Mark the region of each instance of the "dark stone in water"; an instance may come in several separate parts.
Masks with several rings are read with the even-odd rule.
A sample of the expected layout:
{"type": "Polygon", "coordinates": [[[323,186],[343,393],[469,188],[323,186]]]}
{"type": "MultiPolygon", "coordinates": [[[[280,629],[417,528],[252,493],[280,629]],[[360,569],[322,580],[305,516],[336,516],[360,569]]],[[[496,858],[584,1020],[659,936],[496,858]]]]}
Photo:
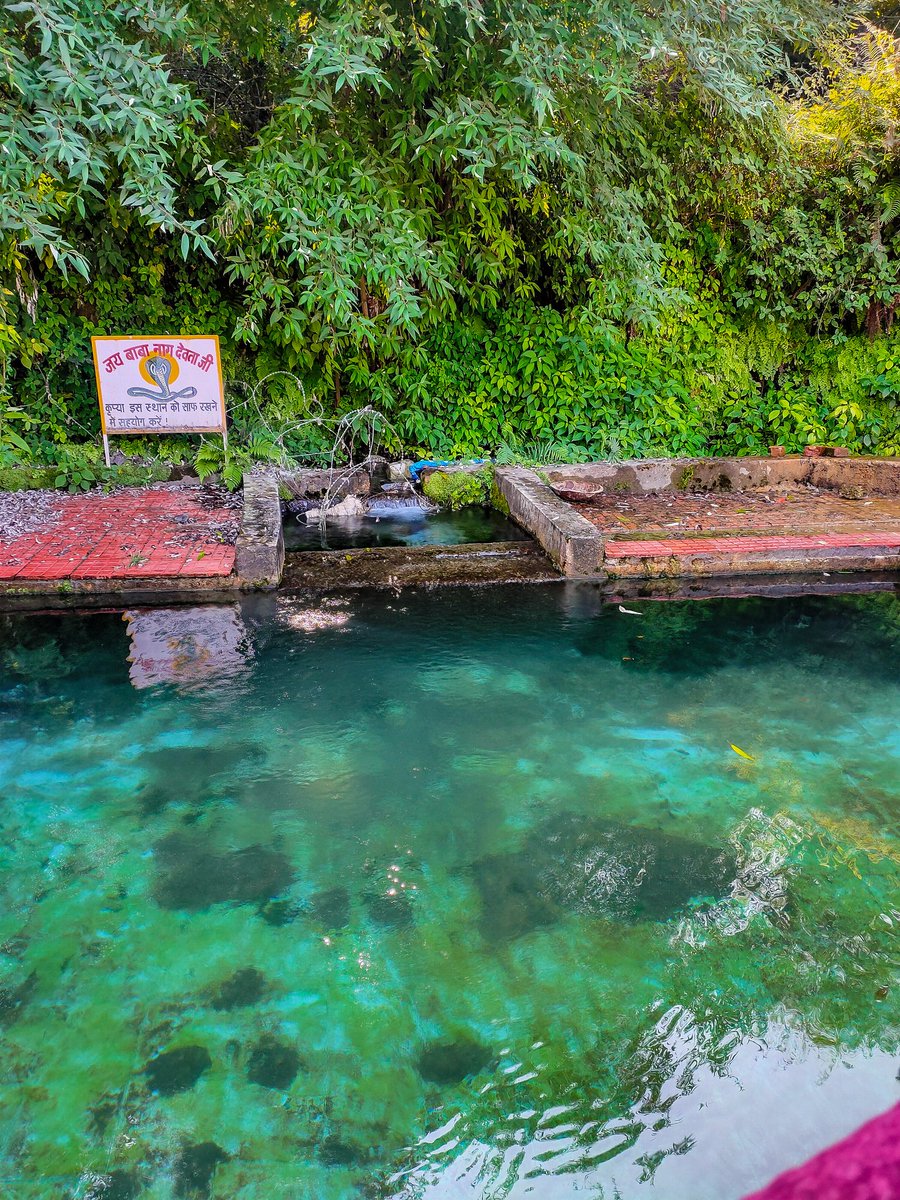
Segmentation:
{"type": "Polygon", "coordinates": [[[398,892],[394,895],[382,894],[370,894],[365,897],[366,906],[370,915],[375,922],[381,925],[402,928],[407,927],[413,924],[413,906],[409,895],[404,892],[398,892]]]}
{"type": "Polygon", "coordinates": [[[122,1170],[115,1170],[109,1173],[95,1174],[87,1190],[83,1195],[83,1200],[134,1200],[139,1191],[139,1185],[134,1175],[122,1170]]]}
{"type": "Polygon", "coordinates": [[[181,832],[172,834],[156,845],[156,855],[162,867],[154,893],[157,901],[163,908],[199,911],[217,903],[250,903],[269,899],[288,887],[293,877],[290,861],[283,854],[259,845],[224,854],[213,853],[202,843],[181,832]]]}
{"type": "Polygon", "coordinates": [[[265,990],[266,981],[264,975],[255,968],[244,968],[236,972],[222,983],[213,995],[212,1007],[218,1010],[230,1010],[255,1004],[259,1001],[265,990]]]}
{"type": "Polygon", "coordinates": [[[340,1140],[336,1135],[328,1136],[318,1147],[318,1156],[325,1165],[338,1167],[355,1165],[361,1162],[365,1157],[358,1148],[340,1140]]]}
{"type": "Polygon", "coordinates": [[[488,856],[473,864],[473,873],[482,901],[481,931],[487,939],[494,942],[510,940],[556,922],[563,913],[559,905],[543,892],[539,869],[524,852],[488,856]]]}
{"type": "Polygon", "coordinates": [[[36,988],[38,980],[37,973],[33,970],[28,977],[15,987],[0,987],[0,1028],[9,1027],[17,1020],[36,988]]]}
{"type": "Polygon", "coordinates": [[[248,1060],[247,1078],[252,1082],[265,1087],[280,1091],[287,1090],[299,1071],[301,1064],[300,1058],[295,1049],[270,1037],[262,1039],[253,1049],[248,1060]]]}
{"type": "Polygon", "coordinates": [[[736,860],[731,848],[717,850],[698,842],[653,830],[567,815],[548,823],[528,835],[521,851],[490,856],[473,864],[473,874],[482,899],[481,931],[488,940],[501,942],[555,921],[566,911],[630,923],[671,920],[692,902],[726,895],[736,874],[736,860]]]}
{"type": "Polygon", "coordinates": [[[310,902],[311,915],[327,929],[334,931],[345,928],[349,924],[350,916],[350,896],[346,888],[338,887],[314,894],[310,902]]]}
{"type": "Polygon", "coordinates": [[[213,1177],[219,1164],[228,1160],[229,1155],[213,1142],[208,1142],[185,1147],[176,1161],[174,1169],[175,1194],[179,1197],[207,1199],[210,1194],[213,1177]]]}
{"type": "Polygon", "coordinates": [[[89,1127],[91,1132],[102,1140],[110,1123],[118,1113],[121,1100],[121,1093],[105,1093],[89,1110],[90,1116],[89,1127]]]}
{"type": "Polygon", "coordinates": [[[489,1048],[469,1038],[464,1037],[451,1042],[432,1042],[425,1045],[420,1053],[417,1064],[418,1072],[425,1081],[442,1085],[449,1085],[457,1083],[472,1075],[476,1075],[488,1065],[492,1056],[489,1048]]]}
{"type": "Polygon", "coordinates": [[[144,1070],[151,1090],[166,1097],[192,1088],[204,1072],[210,1068],[212,1064],[210,1056],[206,1048],[198,1045],[188,1045],[164,1052],[150,1060],[144,1070]]]}
{"type": "Polygon", "coordinates": [[[155,815],[174,801],[193,803],[207,799],[211,781],[217,777],[229,777],[244,763],[257,764],[265,760],[265,751],[259,746],[252,744],[225,745],[218,747],[174,747],[148,751],[142,756],[141,765],[149,767],[151,776],[146,787],[139,793],[140,811],[145,816],[155,815]]]}
{"type": "Polygon", "coordinates": [[[285,900],[270,900],[260,907],[259,914],[266,923],[274,927],[282,927],[288,925],[300,914],[300,910],[292,902],[285,900]]]}

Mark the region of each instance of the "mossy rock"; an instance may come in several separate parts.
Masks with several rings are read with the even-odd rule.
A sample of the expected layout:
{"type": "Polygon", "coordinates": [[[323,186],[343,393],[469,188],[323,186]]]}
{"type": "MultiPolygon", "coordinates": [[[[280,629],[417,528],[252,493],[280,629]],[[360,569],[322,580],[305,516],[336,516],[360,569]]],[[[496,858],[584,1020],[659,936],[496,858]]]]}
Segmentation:
{"type": "Polygon", "coordinates": [[[505,516],[510,517],[510,510],[508,502],[499,487],[495,478],[493,478],[491,483],[490,500],[491,506],[505,516]]]}
{"type": "Polygon", "coordinates": [[[0,468],[0,491],[13,492],[29,490],[53,489],[56,476],[56,467],[44,467],[11,465],[0,468]]]}
{"type": "Polygon", "coordinates": [[[456,511],[468,506],[485,505],[490,504],[494,474],[491,465],[475,471],[435,471],[424,482],[423,489],[427,498],[441,507],[456,511]]]}

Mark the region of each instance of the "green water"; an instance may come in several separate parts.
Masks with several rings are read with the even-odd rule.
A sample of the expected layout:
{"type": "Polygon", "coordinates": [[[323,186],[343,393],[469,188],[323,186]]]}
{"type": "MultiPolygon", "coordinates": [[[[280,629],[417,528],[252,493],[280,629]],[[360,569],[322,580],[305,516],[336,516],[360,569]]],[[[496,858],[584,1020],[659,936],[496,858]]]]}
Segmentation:
{"type": "Polygon", "coordinates": [[[354,597],[351,601],[257,600],[239,609],[173,614],[0,617],[0,1193],[20,1200],[462,1198],[732,1200],[824,1146],[897,1100],[898,1007],[891,973],[897,931],[900,603],[893,595],[756,601],[602,607],[594,590],[558,587],[354,597]]]}
{"type": "Polygon", "coordinates": [[[308,524],[302,516],[286,512],[283,523],[285,546],[288,552],[308,550],[360,548],[374,546],[454,545],[459,544],[525,540],[528,536],[519,526],[495,509],[471,506],[455,512],[445,511],[425,515],[418,511],[400,509],[386,516],[353,518],[330,521],[323,527],[316,523],[308,524]]]}

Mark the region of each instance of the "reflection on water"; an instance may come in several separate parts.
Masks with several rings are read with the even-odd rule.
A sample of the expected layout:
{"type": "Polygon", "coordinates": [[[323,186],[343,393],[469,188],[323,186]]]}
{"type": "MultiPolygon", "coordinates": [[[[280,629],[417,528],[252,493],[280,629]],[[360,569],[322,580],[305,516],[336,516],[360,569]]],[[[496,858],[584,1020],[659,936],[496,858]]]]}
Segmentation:
{"type": "Polygon", "coordinates": [[[374,509],[372,515],[350,518],[333,518],[323,526],[318,522],[307,522],[303,515],[286,514],[284,521],[285,546],[287,551],[357,548],[375,546],[401,546],[446,545],[524,540],[529,536],[515,523],[495,509],[472,506],[455,512],[447,511],[431,513],[418,508],[374,509]]]}
{"type": "Polygon", "coordinates": [[[204,606],[173,609],[148,609],[128,611],[124,614],[131,643],[129,676],[134,687],[141,688],[168,683],[183,686],[208,682],[241,672],[247,664],[248,637],[237,605],[204,606]]]}
{"type": "Polygon", "coordinates": [[[896,935],[900,604],[892,595],[640,606],[642,617],[599,607],[593,590],[502,589],[340,600],[258,599],[238,606],[62,617],[0,617],[0,1073],[0,1174],[7,1194],[42,1199],[348,1197],[599,1197],[730,1200],[832,1141],[895,1100],[898,1011],[890,973],[896,935]]]}

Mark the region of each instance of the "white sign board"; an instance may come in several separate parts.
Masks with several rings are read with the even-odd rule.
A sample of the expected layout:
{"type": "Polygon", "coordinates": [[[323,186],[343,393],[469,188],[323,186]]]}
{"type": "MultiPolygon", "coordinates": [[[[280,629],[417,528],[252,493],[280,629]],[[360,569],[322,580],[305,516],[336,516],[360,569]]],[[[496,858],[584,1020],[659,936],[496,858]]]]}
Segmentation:
{"type": "Polygon", "coordinates": [[[111,434],[194,433],[224,433],[226,420],[218,336],[150,337],[92,337],[92,343],[104,439],[111,434]]]}

